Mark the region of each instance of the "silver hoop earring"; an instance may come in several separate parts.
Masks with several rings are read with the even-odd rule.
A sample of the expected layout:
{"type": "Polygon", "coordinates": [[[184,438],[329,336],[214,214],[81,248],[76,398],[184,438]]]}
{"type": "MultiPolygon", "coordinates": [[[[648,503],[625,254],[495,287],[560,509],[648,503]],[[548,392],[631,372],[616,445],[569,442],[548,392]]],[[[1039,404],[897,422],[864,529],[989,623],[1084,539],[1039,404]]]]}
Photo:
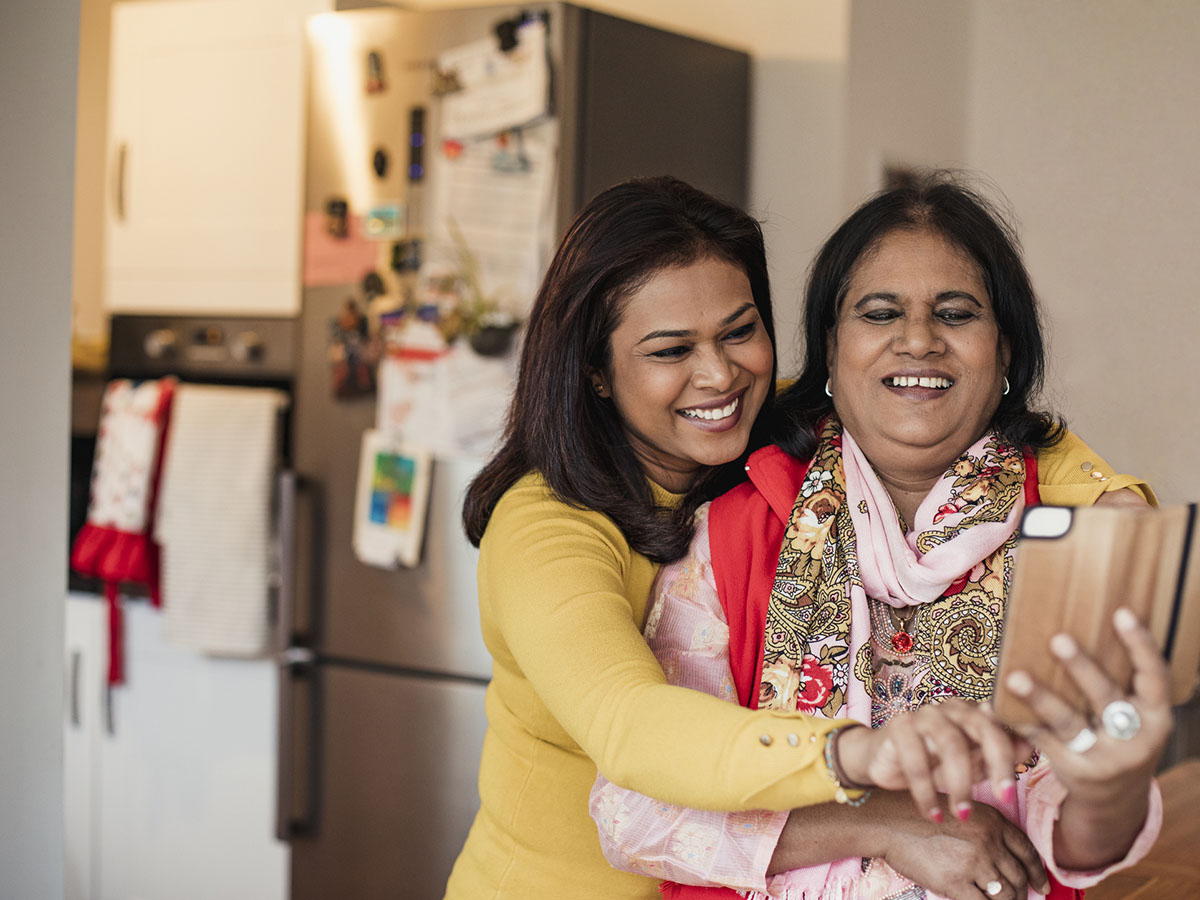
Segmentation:
{"type": "Polygon", "coordinates": [[[826,396],[832,398],[831,384],[829,379],[827,379],[824,389],[826,396]]]}
{"type": "Polygon", "coordinates": [[[1008,379],[1004,376],[1004,382],[1003,395],[1008,395],[1010,391],[1010,384],[1008,379]]]}

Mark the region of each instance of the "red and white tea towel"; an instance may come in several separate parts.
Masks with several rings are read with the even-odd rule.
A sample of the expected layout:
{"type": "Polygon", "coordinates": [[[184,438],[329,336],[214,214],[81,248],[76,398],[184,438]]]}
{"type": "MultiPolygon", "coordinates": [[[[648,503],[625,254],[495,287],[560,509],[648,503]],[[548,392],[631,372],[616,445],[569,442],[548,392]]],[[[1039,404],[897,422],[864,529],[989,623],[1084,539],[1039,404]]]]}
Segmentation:
{"type": "Polygon", "coordinates": [[[114,380],[107,386],[103,397],[91,485],[88,516],[72,547],[71,566],[82,575],[103,579],[109,612],[109,684],[117,684],[124,681],[121,611],[118,585],[123,582],[148,586],[153,605],[161,605],[159,585],[159,549],[152,537],[163,447],[176,383],[170,378],[137,384],[125,379],[114,380]]]}
{"type": "Polygon", "coordinates": [[[274,563],[272,497],[278,452],[280,411],[287,395],[268,389],[183,384],[179,387],[173,407],[171,433],[166,449],[160,503],[155,534],[162,548],[165,637],[168,641],[216,655],[256,657],[270,650],[270,586],[274,563]]]}

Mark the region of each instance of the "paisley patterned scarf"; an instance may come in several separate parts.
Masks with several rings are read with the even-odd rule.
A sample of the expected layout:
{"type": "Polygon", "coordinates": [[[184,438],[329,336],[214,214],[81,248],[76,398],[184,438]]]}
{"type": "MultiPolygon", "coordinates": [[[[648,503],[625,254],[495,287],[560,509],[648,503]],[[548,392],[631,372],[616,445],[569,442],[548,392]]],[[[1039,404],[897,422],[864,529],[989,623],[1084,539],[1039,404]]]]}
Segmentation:
{"type": "Polygon", "coordinates": [[[898,609],[922,604],[917,645],[927,651],[931,692],[923,702],[953,695],[979,701],[991,696],[1016,530],[1024,505],[1025,464],[1020,450],[994,434],[986,434],[959,457],[930,491],[907,531],[870,463],[834,416],[824,423],[819,443],[786,529],[766,616],[764,663],[758,707],[794,710],[827,717],[849,717],[871,723],[872,663],[870,597],[898,609]]]}

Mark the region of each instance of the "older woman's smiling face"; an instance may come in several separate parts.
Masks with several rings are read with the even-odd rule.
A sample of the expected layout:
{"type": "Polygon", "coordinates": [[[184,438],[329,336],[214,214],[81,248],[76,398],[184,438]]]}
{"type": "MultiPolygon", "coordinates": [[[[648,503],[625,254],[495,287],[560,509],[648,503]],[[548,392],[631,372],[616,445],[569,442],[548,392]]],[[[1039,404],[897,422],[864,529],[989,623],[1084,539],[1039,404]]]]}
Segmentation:
{"type": "Polygon", "coordinates": [[[925,460],[930,468],[941,472],[984,433],[999,402],[1009,358],[981,272],[970,257],[935,232],[898,230],[887,233],[875,250],[858,261],[839,311],[836,328],[828,338],[827,352],[835,410],[875,467],[887,467],[892,460],[911,471],[913,458],[925,460]]]}

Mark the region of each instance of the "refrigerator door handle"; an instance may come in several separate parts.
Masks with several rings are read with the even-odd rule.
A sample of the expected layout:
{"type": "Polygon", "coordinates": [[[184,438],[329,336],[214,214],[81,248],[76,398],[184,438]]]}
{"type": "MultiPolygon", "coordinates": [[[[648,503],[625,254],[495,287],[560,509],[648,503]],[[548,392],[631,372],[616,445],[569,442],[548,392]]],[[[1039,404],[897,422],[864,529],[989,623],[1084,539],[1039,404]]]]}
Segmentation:
{"type": "Polygon", "coordinates": [[[286,843],[295,837],[311,833],[315,828],[317,709],[317,676],[314,653],[304,648],[292,647],[278,655],[279,683],[276,837],[286,843]]]}
{"type": "Polygon", "coordinates": [[[282,842],[310,832],[315,826],[317,710],[318,684],[314,651],[297,645],[296,623],[298,544],[298,491],[303,490],[305,483],[294,471],[284,470],[278,474],[277,509],[277,596],[275,645],[278,649],[278,707],[276,836],[282,842]]]}
{"type": "Polygon", "coordinates": [[[294,608],[296,600],[296,508],[297,474],[290,470],[282,470],[277,474],[276,543],[276,565],[275,582],[277,586],[275,647],[277,651],[283,651],[294,643],[293,625],[295,613],[294,608]]]}

